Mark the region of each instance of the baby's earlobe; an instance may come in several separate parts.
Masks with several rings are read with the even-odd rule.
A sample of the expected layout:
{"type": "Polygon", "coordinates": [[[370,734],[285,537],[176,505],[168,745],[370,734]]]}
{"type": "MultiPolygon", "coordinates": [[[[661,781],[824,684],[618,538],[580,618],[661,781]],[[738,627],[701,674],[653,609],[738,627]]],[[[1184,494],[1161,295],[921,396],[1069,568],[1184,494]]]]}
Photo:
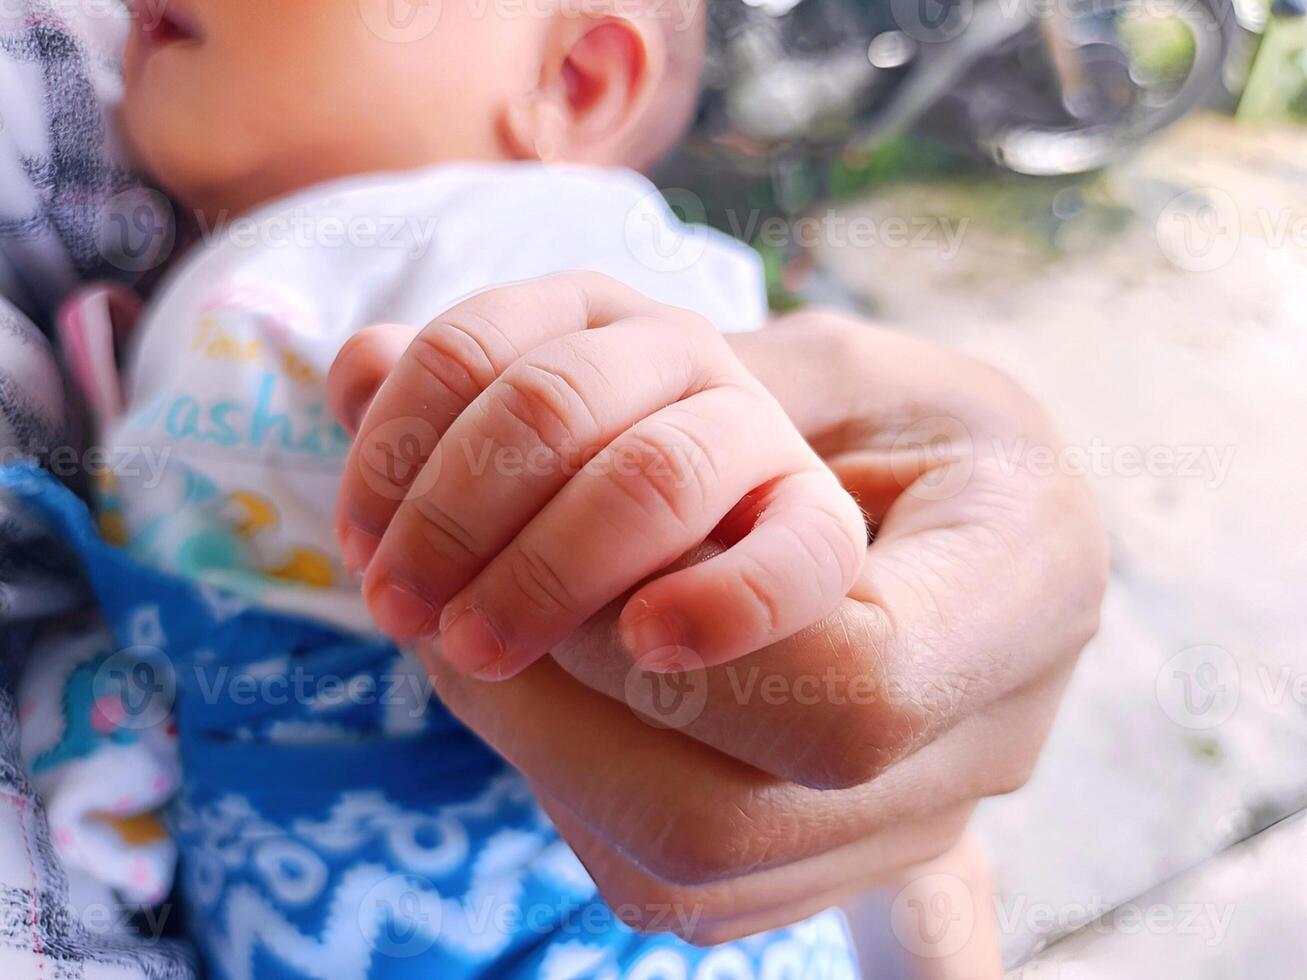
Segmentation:
{"type": "Polygon", "coordinates": [[[521,160],[536,160],[547,163],[561,162],[566,158],[565,149],[566,117],[557,102],[539,89],[535,89],[509,105],[504,113],[502,124],[505,139],[512,156],[521,160]]]}

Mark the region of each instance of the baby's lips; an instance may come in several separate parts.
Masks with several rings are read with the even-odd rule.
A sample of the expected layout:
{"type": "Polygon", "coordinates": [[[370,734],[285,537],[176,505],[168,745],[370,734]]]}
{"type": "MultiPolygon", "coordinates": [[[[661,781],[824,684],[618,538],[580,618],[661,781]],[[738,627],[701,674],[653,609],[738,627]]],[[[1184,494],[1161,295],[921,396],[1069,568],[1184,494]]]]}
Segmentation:
{"type": "Polygon", "coordinates": [[[184,6],[184,0],[126,0],[130,15],[140,30],[157,42],[190,40],[197,41],[202,39],[202,32],[197,17],[192,13],[178,7],[184,6]]]}

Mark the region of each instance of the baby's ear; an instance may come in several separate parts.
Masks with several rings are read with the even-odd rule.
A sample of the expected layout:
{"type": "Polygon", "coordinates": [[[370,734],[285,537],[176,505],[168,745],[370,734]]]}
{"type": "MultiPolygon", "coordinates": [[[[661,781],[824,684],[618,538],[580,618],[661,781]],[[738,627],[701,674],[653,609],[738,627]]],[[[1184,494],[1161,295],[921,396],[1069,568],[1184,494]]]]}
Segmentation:
{"type": "Polygon", "coordinates": [[[506,110],[504,124],[511,146],[523,158],[608,165],[619,164],[638,165],[637,152],[654,98],[666,79],[669,54],[663,29],[651,18],[574,14],[559,17],[548,33],[538,87],[506,110]]]}

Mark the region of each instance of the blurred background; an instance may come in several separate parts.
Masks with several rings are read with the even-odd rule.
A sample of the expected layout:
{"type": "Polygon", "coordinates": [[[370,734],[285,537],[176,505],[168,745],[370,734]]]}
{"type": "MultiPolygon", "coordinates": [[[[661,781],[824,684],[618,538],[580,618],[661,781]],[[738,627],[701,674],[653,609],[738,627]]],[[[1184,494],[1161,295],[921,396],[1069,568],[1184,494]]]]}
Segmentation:
{"type": "Polygon", "coordinates": [[[1071,448],[1059,464],[1086,474],[1097,493],[1113,538],[1113,575],[1102,631],[1084,655],[1036,778],[1024,791],[983,805],[976,825],[994,866],[1000,934],[1011,975],[1030,979],[1307,977],[1307,455],[1301,438],[1307,423],[1307,19],[1291,0],[816,0],[753,0],[716,5],[709,91],[694,140],[661,177],[669,198],[686,219],[711,222],[753,243],[766,258],[776,306],[834,302],[987,360],[1017,377],[1050,408],[1071,448]]]}

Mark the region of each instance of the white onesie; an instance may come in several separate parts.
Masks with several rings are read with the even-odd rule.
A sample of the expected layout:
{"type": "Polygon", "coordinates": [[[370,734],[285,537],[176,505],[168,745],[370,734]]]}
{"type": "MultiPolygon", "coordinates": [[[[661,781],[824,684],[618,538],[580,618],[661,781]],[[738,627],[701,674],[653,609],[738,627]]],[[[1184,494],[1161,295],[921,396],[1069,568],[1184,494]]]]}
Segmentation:
{"type": "Polygon", "coordinates": [[[757,328],[767,314],[762,266],[750,248],[708,229],[679,222],[651,183],[629,171],[530,164],[443,166],[411,174],[367,176],[319,186],[204,231],[208,240],[170,277],[138,326],[125,382],[125,412],[106,435],[118,471],[103,493],[106,532],[152,566],[226,587],[264,605],[359,630],[371,629],[356,583],[342,569],[333,533],[334,504],[349,439],[327,410],[326,373],[346,338],[365,325],[387,321],[422,326],[461,299],[488,287],[579,268],[609,274],[661,302],[696,310],[726,332],[757,328]]]}

